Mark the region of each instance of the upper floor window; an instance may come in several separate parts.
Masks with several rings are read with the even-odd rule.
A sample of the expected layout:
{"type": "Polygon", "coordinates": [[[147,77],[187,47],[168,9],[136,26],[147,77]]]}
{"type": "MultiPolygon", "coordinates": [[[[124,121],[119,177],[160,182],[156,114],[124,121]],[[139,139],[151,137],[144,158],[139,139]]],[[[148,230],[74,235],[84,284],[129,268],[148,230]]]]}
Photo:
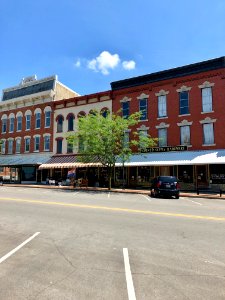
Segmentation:
{"type": "Polygon", "coordinates": [[[122,102],[122,114],[123,118],[128,118],[129,116],[129,112],[130,114],[129,110],[130,110],[129,106],[129,102],[127,100],[126,102],[122,102]]]}
{"type": "Polygon", "coordinates": [[[2,133],[6,133],[7,129],[7,119],[2,119],[2,133]]]}
{"type": "Polygon", "coordinates": [[[46,151],[50,151],[50,137],[51,136],[47,135],[45,136],[44,137],[44,150],[46,151]]]}
{"type": "Polygon", "coordinates": [[[21,131],[22,129],[22,116],[18,116],[17,119],[17,131],[21,131]]]}
{"type": "Polygon", "coordinates": [[[183,91],[179,93],[179,106],[180,108],[179,113],[180,115],[189,114],[189,92],[187,91],[183,91]]]}
{"type": "Polygon", "coordinates": [[[41,125],[41,113],[40,112],[36,112],[35,117],[35,127],[36,129],[40,129],[41,125]]]}
{"type": "Polygon", "coordinates": [[[5,154],[5,149],[6,141],[4,140],[2,140],[2,144],[0,145],[1,147],[1,154],[5,154]]]}
{"type": "Polygon", "coordinates": [[[62,140],[63,142],[62,138],[60,138],[56,140],[57,146],[56,144],[57,148],[56,146],[57,154],[61,154],[62,152],[62,140]]]}
{"type": "Polygon", "coordinates": [[[51,123],[51,111],[46,111],[45,114],[45,128],[46,128],[50,127],[51,123]]]}
{"type": "Polygon", "coordinates": [[[73,131],[74,129],[74,120],[75,118],[73,114],[71,113],[67,116],[68,124],[68,131],[73,131]]]}
{"type": "Polygon", "coordinates": [[[140,99],[139,102],[139,112],[141,113],[140,120],[147,120],[147,98],[143,98],[145,99],[140,99]]]}
{"type": "Polygon", "coordinates": [[[67,153],[73,153],[73,143],[72,143],[68,141],[67,142],[67,153]]]}
{"type": "Polygon", "coordinates": [[[40,149],[40,136],[35,136],[34,139],[34,151],[39,151],[40,149]]]}
{"type": "Polygon", "coordinates": [[[158,143],[159,147],[162,147],[167,146],[167,128],[161,128],[159,129],[158,130],[158,143]]]}
{"type": "Polygon", "coordinates": [[[166,117],[167,115],[167,102],[166,95],[160,95],[162,96],[158,96],[158,116],[159,118],[166,117]]]}
{"type": "Polygon", "coordinates": [[[180,129],[180,141],[181,145],[190,145],[190,126],[188,125],[186,126],[181,126],[180,129]]]}
{"type": "Polygon", "coordinates": [[[212,110],[212,89],[211,87],[207,87],[202,89],[202,112],[211,112],[212,110]]]}
{"type": "Polygon", "coordinates": [[[11,117],[9,120],[9,132],[14,132],[14,121],[15,121],[14,117],[11,117]]]}
{"type": "Polygon", "coordinates": [[[213,123],[208,123],[203,124],[203,144],[206,145],[213,145],[214,143],[214,128],[213,123]]]}
{"type": "Polygon", "coordinates": [[[60,116],[57,116],[56,120],[57,124],[57,132],[62,132],[63,130],[63,123],[64,119],[62,115],[58,115],[60,116]]]}
{"type": "Polygon", "coordinates": [[[13,152],[13,140],[11,139],[9,140],[8,141],[8,154],[12,154],[13,152]]]}
{"type": "Polygon", "coordinates": [[[19,138],[17,139],[16,140],[16,153],[20,153],[21,149],[21,139],[19,138]]]}
{"type": "Polygon", "coordinates": [[[30,138],[28,137],[26,138],[25,139],[25,152],[29,152],[30,150],[30,138]]]}
{"type": "Polygon", "coordinates": [[[107,116],[110,112],[108,108],[104,108],[101,110],[101,114],[105,119],[107,116]]]}
{"type": "Polygon", "coordinates": [[[125,131],[124,133],[123,140],[123,148],[129,148],[130,138],[130,132],[129,131],[125,131]]]}
{"type": "Polygon", "coordinates": [[[26,115],[26,130],[30,130],[31,128],[31,115],[26,115]]]}

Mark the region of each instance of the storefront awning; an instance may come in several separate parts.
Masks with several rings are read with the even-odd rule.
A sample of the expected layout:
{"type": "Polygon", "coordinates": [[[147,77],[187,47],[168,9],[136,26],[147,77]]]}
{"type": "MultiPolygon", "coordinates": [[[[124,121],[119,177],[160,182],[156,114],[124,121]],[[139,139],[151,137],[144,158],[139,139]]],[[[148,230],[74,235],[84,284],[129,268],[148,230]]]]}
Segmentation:
{"type": "Polygon", "coordinates": [[[52,156],[50,160],[49,160],[45,163],[39,166],[39,169],[44,169],[63,168],[72,168],[77,167],[75,168],[90,167],[95,167],[102,166],[102,165],[97,159],[97,158],[92,162],[81,162],[81,157],[78,155],[62,155],[58,156],[52,156]]]}
{"type": "MultiPolygon", "coordinates": [[[[161,166],[184,165],[192,165],[215,164],[225,164],[225,150],[213,150],[191,151],[183,151],[171,152],[153,153],[149,153],[132,155],[129,161],[125,162],[124,166],[161,166]]],[[[121,163],[117,163],[116,166],[121,166],[121,163]]]]}
{"type": "Polygon", "coordinates": [[[32,153],[30,154],[25,154],[7,155],[0,155],[0,166],[13,166],[32,165],[40,165],[48,161],[52,154],[46,153],[32,153]]]}

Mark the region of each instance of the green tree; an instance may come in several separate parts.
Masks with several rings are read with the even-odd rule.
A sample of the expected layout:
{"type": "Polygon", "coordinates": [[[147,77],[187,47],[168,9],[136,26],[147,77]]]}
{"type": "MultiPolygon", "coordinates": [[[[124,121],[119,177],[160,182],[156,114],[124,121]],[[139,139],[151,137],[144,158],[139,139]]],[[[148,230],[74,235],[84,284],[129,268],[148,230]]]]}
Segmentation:
{"type": "Polygon", "coordinates": [[[121,117],[120,114],[112,114],[108,113],[104,115],[96,111],[86,116],[79,118],[77,133],[67,136],[68,142],[73,144],[78,145],[78,153],[82,155],[82,162],[92,162],[98,160],[107,170],[109,181],[109,189],[111,189],[111,183],[113,170],[117,161],[120,160],[123,164],[128,161],[133,151],[140,152],[144,149],[155,145],[156,139],[152,138],[148,135],[143,135],[134,130],[140,119],[140,113],[135,113],[126,118],[121,117]],[[131,130],[130,140],[126,139],[126,133],[131,130]]]}

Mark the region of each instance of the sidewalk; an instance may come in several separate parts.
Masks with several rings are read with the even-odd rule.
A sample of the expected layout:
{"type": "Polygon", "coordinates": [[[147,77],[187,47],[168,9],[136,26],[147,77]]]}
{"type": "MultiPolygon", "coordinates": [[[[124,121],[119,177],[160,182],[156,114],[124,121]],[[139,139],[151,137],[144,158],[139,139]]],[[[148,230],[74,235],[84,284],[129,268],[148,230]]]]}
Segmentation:
{"type": "MultiPolygon", "coordinates": [[[[4,184],[3,186],[11,187],[15,187],[36,188],[48,189],[65,190],[74,190],[76,191],[83,190],[87,191],[104,192],[127,193],[136,194],[150,195],[150,191],[148,190],[128,189],[120,189],[112,188],[109,192],[108,188],[86,187],[78,187],[74,188],[69,186],[59,186],[49,185],[39,184],[41,185],[33,184],[4,184]]],[[[225,194],[222,194],[221,198],[219,193],[202,193],[198,195],[197,194],[196,192],[184,192],[180,191],[180,197],[188,197],[199,198],[218,199],[225,200],[225,194]]]]}

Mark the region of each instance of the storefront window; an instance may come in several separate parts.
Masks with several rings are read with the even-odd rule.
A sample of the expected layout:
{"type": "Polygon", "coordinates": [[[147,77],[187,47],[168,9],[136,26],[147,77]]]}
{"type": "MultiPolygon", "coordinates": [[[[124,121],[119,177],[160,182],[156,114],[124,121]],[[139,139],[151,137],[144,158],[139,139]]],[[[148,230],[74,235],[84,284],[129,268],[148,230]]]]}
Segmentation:
{"type": "Polygon", "coordinates": [[[219,165],[211,165],[209,166],[210,176],[210,182],[213,184],[225,183],[225,165],[223,164],[219,165]]]}
{"type": "Polygon", "coordinates": [[[178,178],[180,182],[189,183],[193,183],[193,166],[189,165],[185,166],[178,166],[178,178]]]}
{"type": "Polygon", "coordinates": [[[22,181],[36,181],[36,168],[33,166],[30,166],[26,167],[22,167],[22,181]]]}

